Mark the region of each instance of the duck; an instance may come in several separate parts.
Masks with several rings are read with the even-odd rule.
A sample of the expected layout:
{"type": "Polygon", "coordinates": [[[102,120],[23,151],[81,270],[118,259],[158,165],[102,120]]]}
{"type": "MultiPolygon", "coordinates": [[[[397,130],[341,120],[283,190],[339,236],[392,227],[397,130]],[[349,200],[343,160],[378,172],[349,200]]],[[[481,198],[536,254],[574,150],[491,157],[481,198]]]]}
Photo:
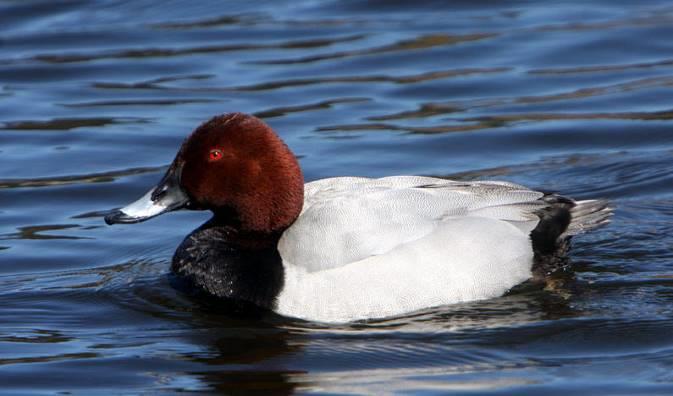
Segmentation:
{"type": "Polygon", "coordinates": [[[201,124],[184,140],[177,154],[158,184],[135,202],[105,215],[106,224],[138,223],[175,210],[211,210],[212,217],[182,240],[171,261],[171,274],[200,293],[216,299],[312,322],[345,323],[398,317],[434,307],[497,298],[539,274],[566,268],[571,237],[607,224],[613,211],[605,199],[576,200],[553,193],[538,191],[508,181],[459,181],[427,176],[353,177],[333,177],[305,183],[297,158],[270,126],[255,116],[242,113],[224,113],[201,124]]]}

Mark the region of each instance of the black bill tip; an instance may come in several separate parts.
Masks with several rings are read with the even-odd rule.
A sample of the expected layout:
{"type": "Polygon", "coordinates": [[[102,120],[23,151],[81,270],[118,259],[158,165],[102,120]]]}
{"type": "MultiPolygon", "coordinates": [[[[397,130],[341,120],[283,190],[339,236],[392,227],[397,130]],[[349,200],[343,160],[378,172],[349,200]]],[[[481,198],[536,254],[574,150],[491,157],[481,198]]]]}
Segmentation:
{"type": "Polygon", "coordinates": [[[108,225],[130,223],[137,223],[146,219],[142,218],[134,217],[130,216],[120,210],[114,210],[106,215],[104,218],[106,224],[108,225]]]}

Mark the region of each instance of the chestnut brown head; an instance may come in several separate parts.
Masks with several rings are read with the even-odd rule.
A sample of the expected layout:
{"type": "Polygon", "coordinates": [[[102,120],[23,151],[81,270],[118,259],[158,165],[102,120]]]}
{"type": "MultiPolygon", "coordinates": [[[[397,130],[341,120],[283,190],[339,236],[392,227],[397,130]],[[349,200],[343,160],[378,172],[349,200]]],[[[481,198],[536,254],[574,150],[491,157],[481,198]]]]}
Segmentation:
{"type": "Polygon", "coordinates": [[[138,201],[106,217],[107,223],[139,222],[168,211],[183,208],[212,210],[217,220],[244,231],[267,233],[279,232],[291,225],[301,211],[303,200],[303,177],[295,156],[269,126],[256,117],[241,113],[231,113],[214,117],[201,125],[185,140],[169,169],[159,184],[138,201]]]}

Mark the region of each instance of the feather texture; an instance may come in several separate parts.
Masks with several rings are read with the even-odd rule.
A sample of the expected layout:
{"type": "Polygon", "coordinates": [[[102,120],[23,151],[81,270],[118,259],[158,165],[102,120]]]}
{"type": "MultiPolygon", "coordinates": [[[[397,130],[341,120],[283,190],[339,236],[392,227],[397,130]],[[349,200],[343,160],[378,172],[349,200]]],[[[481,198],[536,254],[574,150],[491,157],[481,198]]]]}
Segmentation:
{"type": "Polygon", "coordinates": [[[536,212],[546,205],[540,199],[544,194],[512,183],[502,182],[460,182],[428,177],[400,176],[377,179],[357,178],[331,178],[305,184],[305,205],[300,216],[283,235],[278,246],[285,272],[285,286],[277,301],[279,314],[327,322],[337,322],[386,317],[428,307],[499,296],[515,285],[530,277],[533,257],[529,235],[539,222],[536,212]]]}

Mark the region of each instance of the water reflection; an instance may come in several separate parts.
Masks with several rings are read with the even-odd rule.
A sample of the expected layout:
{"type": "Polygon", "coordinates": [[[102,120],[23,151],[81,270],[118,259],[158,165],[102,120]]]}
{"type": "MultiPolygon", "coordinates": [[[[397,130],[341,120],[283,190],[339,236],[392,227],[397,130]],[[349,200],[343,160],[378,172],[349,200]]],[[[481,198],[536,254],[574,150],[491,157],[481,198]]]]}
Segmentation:
{"type": "Polygon", "coordinates": [[[188,372],[210,389],[228,394],[293,394],[297,386],[295,377],[301,377],[307,371],[288,368],[283,362],[288,355],[298,355],[302,353],[302,342],[290,342],[290,332],[279,328],[260,326],[259,322],[239,324],[243,327],[236,327],[236,323],[223,316],[213,329],[213,322],[209,320],[204,323],[200,323],[199,317],[195,317],[195,333],[187,342],[205,347],[202,352],[181,354],[182,358],[198,364],[199,369],[188,372]],[[222,323],[229,323],[228,327],[222,327],[222,323]]]}
{"type": "MultiPolygon", "coordinates": [[[[518,357],[484,349],[494,343],[513,326],[523,326],[545,320],[555,320],[577,316],[566,300],[553,293],[536,291],[517,294],[501,299],[430,310],[406,317],[375,322],[340,326],[328,326],[284,319],[271,314],[265,318],[246,319],[234,317],[211,304],[198,299],[191,299],[192,307],[179,318],[164,315],[155,310],[154,314],[183,324],[188,322],[191,328],[183,342],[199,346],[198,351],[182,353],[180,357],[204,367],[187,372],[208,389],[226,393],[267,393],[291,394],[296,390],[338,386],[343,376],[348,376],[350,384],[365,378],[352,369],[356,367],[367,376],[375,376],[379,381],[390,380],[402,374],[426,375],[438,370],[445,372],[468,372],[523,367],[537,364],[518,357]],[[312,375],[305,369],[297,369],[292,363],[298,356],[303,356],[318,371],[350,367],[343,373],[328,376],[312,375]],[[421,355],[428,359],[432,355],[432,369],[410,369],[421,355]],[[485,329],[493,329],[492,340],[486,342],[483,338],[485,329]],[[403,342],[399,340],[401,334],[413,342],[403,342]],[[482,346],[473,346],[476,341],[482,346]]],[[[144,307],[145,302],[138,300],[126,306],[132,308],[144,307]]],[[[176,306],[172,302],[167,308],[175,312],[176,306]]]]}

